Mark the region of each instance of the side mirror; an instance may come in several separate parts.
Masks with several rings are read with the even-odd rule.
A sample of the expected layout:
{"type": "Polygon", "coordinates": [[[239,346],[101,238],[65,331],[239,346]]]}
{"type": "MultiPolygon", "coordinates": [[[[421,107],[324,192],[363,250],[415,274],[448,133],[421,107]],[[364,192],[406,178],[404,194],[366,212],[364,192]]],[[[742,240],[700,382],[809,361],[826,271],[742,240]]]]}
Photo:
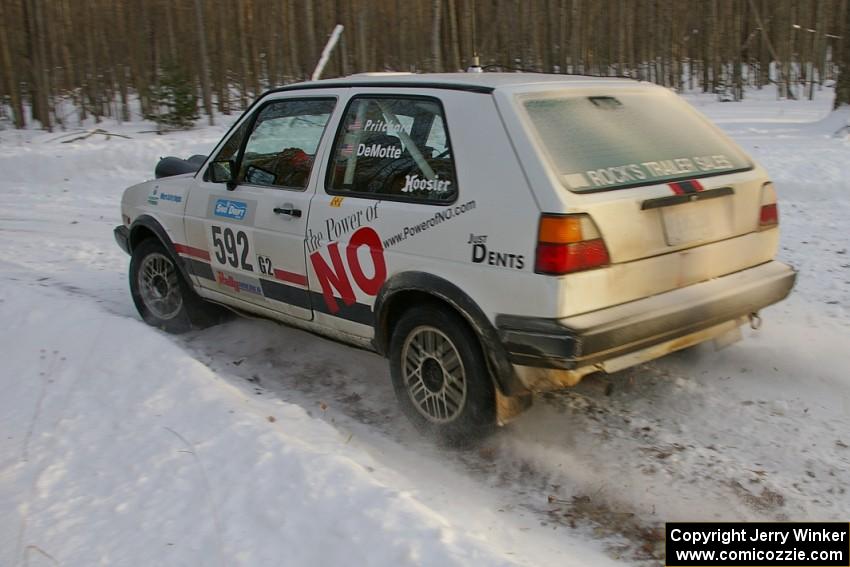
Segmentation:
{"type": "Polygon", "coordinates": [[[225,160],[223,161],[215,161],[210,164],[209,172],[210,180],[215,183],[227,183],[228,189],[231,190],[236,186],[234,173],[236,169],[234,160],[225,160]]]}

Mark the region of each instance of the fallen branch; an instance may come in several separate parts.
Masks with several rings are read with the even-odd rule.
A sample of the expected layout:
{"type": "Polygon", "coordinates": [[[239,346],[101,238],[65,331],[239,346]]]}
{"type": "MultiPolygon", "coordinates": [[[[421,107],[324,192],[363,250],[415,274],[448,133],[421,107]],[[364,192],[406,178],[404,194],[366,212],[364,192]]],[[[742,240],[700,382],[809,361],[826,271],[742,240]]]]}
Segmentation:
{"type": "MultiPolygon", "coordinates": [[[[111,139],[113,137],[118,137],[128,139],[132,139],[128,136],[114,133],[101,129],[95,129],[90,131],[89,131],[83,135],[69,140],[62,141],[63,144],[72,143],[76,141],[83,140],[87,139],[95,135],[101,135],[105,136],[107,140],[111,139]]],[[[61,138],[62,136],[57,139],[61,138]]]]}
{"type": "Polygon", "coordinates": [[[54,142],[63,138],[64,138],[82,133],[85,133],[85,130],[74,130],[76,131],[68,132],[66,133],[46,141],[45,143],[49,143],[54,142]]]}
{"type": "Polygon", "coordinates": [[[136,133],[142,134],[153,133],[159,135],[175,132],[184,132],[189,130],[192,128],[163,128],[158,130],[151,130],[139,131],[136,133]]]}

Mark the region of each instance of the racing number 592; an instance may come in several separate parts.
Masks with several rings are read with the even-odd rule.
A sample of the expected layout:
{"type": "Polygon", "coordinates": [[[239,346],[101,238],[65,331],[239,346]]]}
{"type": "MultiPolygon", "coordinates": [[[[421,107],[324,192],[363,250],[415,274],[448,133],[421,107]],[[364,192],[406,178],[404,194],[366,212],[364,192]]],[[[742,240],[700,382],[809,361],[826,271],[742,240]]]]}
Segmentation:
{"type": "Polygon", "coordinates": [[[249,243],[247,235],[244,231],[238,230],[234,232],[231,228],[223,228],[217,225],[212,225],[211,229],[212,233],[212,239],[215,250],[216,259],[218,263],[223,265],[228,264],[234,268],[240,268],[244,270],[254,272],[254,267],[248,262],[249,254],[249,243]]]}

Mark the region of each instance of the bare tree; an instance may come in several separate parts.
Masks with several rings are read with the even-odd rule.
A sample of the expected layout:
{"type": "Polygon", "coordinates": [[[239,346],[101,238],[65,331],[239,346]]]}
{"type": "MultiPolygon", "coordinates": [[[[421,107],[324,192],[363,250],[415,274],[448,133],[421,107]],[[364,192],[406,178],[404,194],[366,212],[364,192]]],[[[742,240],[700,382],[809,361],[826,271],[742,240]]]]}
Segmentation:
{"type": "Polygon", "coordinates": [[[844,13],[843,31],[842,36],[843,42],[840,56],[841,62],[840,72],[836,87],[836,91],[834,103],[834,108],[850,105],[850,9],[845,8],[844,13]]]}
{"type": "Polygon", "coordinates": [[[209,124],[213,126],[214,122],[212,108],[212,98],[210,88],[209,69],[209,65],[206,41],[206,28],[204,24],[204,15],[203,11],[202,0],[194,0],[196,17],[196,26],[198,34],[198,43],[200,54],[200,68],[202,95],[204,107],[209,119],[209,124]]]}
{"type": "Polygon", "coordinates": [[[0,67],[3,71],[3,75],[6,79],[6,91],[9,95],[13,118],[13,122],[16,128],[24,128],[26,122],[24,118],[20,85],[12,59],[10,43],[10,30],[13,20],[10,14],[5,12],[9,9],[4,7],[4,3],[0,1],[0,67]]]}
{"type": "Polygon", "coordinates": [[[435,72],[442,72],[441,47],[440,35],[441,17],[441,10],[442,0],[433,0],[432,5],[432,30],[431,41],[432,67],[435,72]]]}
{"type": "MultiPolygon", "coordinates": [[[[128,120],[134,99],[148,115],[166,66],[174,66],[191,81],[207,116],[245,106],[263,87],[304,79],[313,68],[326,31],[341,23],[346,30],[325,71],[327,76],[377,70],[457,70],[476,51],[483,63],[503,68],[607,75],[620,73],[680,89],[727,90],[740,99],[746,87],[776,83],[778,96],[793,97],[796,90],[811,99],[837,71],[850,68],[845,59],[850,33],[847,28],[848,0],[531,0],[0,0],[0,112],[20,128],[26,124],[25,109],[45,127],[63,127],[68,102],[76,106],[79,118],[113,116],[128,120]]],[[[840,74],[836,104],[845,104],[847,71],[840,74]]]]}

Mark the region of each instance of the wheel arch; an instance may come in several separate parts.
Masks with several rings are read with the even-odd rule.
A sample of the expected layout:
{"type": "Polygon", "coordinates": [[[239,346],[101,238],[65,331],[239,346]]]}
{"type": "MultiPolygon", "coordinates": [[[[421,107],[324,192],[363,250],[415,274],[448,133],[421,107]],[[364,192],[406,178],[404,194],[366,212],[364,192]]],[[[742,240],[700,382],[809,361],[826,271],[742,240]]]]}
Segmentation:
{"type": "Polygon", "coordinates": [[[393,328],[401,315],[412,302],[425,301],[437,302],[458,313],[473,329],[481,347],[490,372],[495,384],[502,394],[510,396],[528,393],[515,374],[495,328],[475,301],[467,294],[454,284],[438,276],[422,272],[411,271],[398,274],[392,277],[384,283],[376,298],[374,310],[375,316],[375,326],[373,344],[376,351],[386,357],[393,328]]]}
{"type": "Polygon", "coordinates": [[[136,218],[131,225],[129,229],[128,247],[131,255],[135,247],[143,241],[149,238],[156,238],[164,247],[172,259],[185,280],[190,286],[194,288],[194,282],[189,273],[185,263],[177,253],[173,242],[167,232],[159,222],[154,217],[144,214],[136,218]]]}

